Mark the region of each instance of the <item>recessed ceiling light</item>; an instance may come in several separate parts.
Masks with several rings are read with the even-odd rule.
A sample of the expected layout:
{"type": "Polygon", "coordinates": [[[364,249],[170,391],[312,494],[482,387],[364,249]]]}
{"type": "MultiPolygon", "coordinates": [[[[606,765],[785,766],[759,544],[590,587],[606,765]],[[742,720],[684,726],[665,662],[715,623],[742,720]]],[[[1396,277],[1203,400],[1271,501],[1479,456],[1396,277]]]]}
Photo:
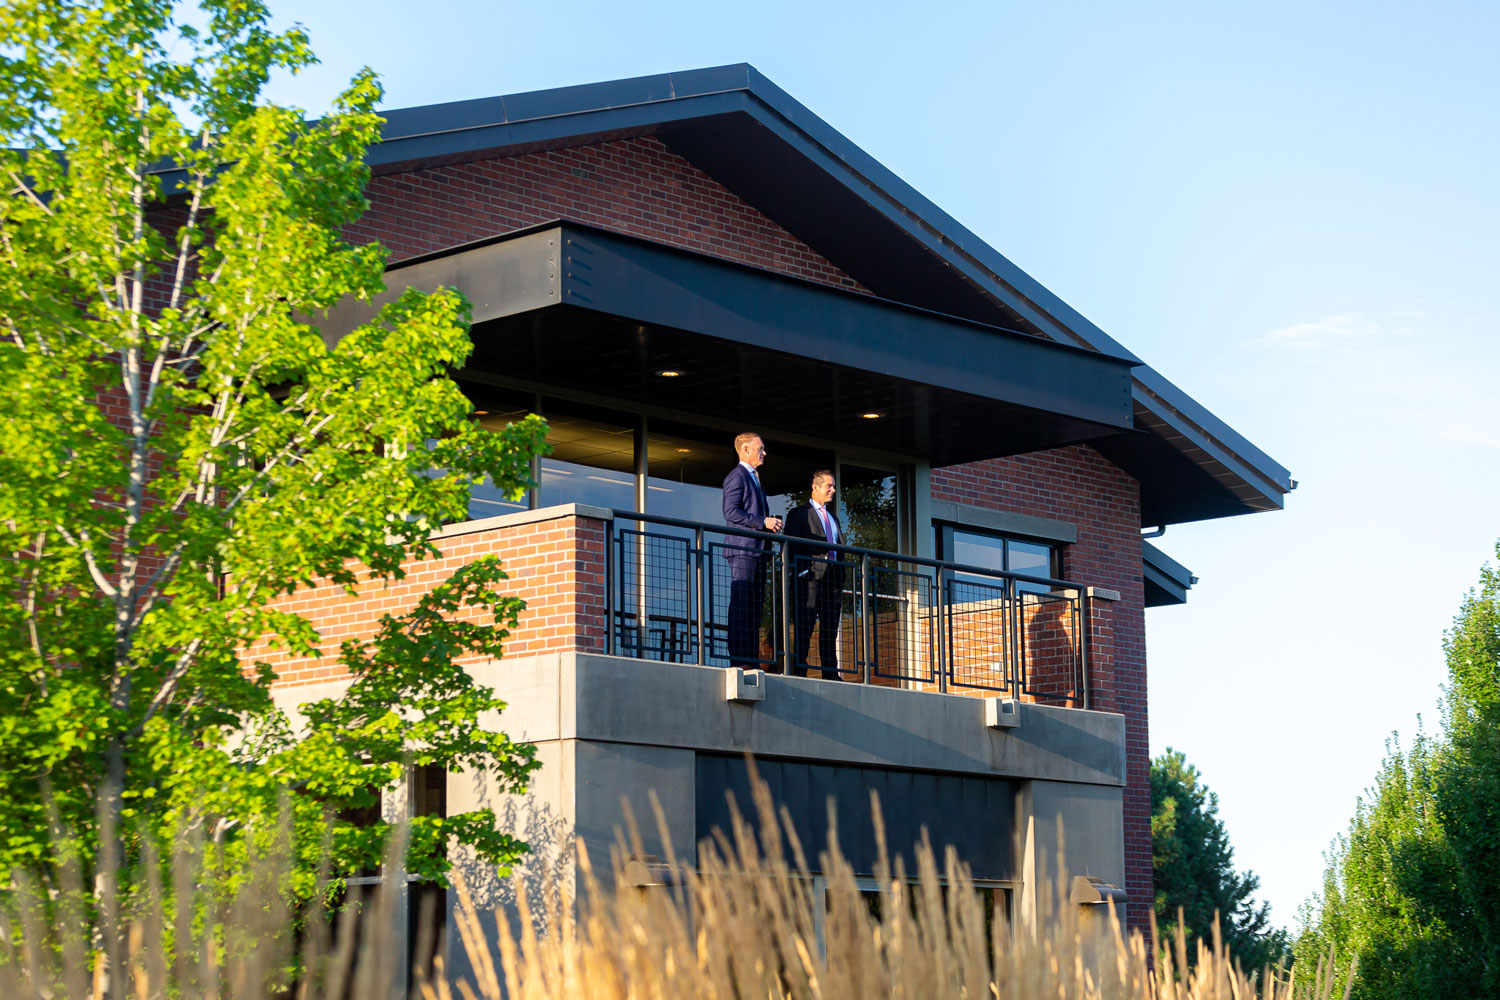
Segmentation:
{"type": "Polygon", "coordinates": [[[473,412],[475,416],[488,416],[491,412],[487,410],[475,410],[473,412]]]}
{"type": "Polygon", "coordinates": [[[679,377],[684,373],[680,370],[674,369],[662,369],[655,372],[658,377],[671,378],[679,377]]]}
{"type": "Polygon", "coordinates": [[[864,419],[871,420],[882,418],[883,414],[871,411],[873,412],[865,412],[859,415],[864,419]]]}
{"type": "Polygon", "coordinates": [[[687,454],[691,453],[691,448],[680,447],[675,449],[676,452],[680,454],[687,454]]]}

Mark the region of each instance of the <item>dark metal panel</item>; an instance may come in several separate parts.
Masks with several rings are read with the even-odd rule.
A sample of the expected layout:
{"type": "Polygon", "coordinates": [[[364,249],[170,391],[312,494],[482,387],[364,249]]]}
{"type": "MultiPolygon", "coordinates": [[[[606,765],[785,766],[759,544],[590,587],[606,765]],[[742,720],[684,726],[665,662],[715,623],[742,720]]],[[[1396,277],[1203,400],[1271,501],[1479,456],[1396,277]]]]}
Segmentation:
{"type": "Polygon", "coordinates": [[[529,232],[503,241],[490,241],[458,253],[435,255],[411,261],[388,272],[387,291],[368,302],[347,298],[317,321],[326,342],[333,344],[350,330],[374,317],[380,308],[400,297],[409,287],[430,291],[441,285],[460,290],[470,302],[475,323],[554,306],[560,301],[558,231],[554,229],[529,232]]]}
{"type": "Polygon", "coordinates": [[[562,294],[568,304],[733,341],[1122,428],[1131,427],[1129,361],[856,294],[845,293],[697,255],[568,225],[564,227],[562,294]]]}
{"type": "MultiPolygon", "coordinates": [[[[754,766],[774,789],[777,807],[783,806],[814,870],[822,870],[818,858],[827,846],[826,813],[830,799],[837,813],[840,849],[856,872],[870,874],[876,870],[877,855],[874,823],[870,807],[870,790],[878,791],[892,859],[901,857],[908,873],[915,873],[915,849],[925,828],[941,865],[944,852],[950,845],[978,878],[1011,879],[1016,871],[1013,853],[1017,782],[999,778],[906,771],[896,769],[760,759],[754,766]]],[[[722,795],[723,787],[733,788],[738,802],[749,802],[748,769],[743,758],[701,753],[697,755],[697,831],[700,842],[710,836],[713,828],[728,829],[731,815],[722,795]]]]}
{"type": "Polygon", "coordinates": [[[320,322],[330,343],[410,286],[429,290],[440,285],[458,288],[472,302],[475,349],[468,368],[550,386],[674,409],[948,464],[1058,446],[1114,433],[1129,421],[1127,362],[950,317],[572,224],[550,224],[407,261],[390,270],[389,291],[372,303],[345,302],[320,322]],[[667,367],[690,373],[668,383],[654,373],[667,367]],[[881,413],[879,422],[860,418],[865,412],[881,413]]]}
{"type": "Polygon", "coordinates": [[[818,853],[826,842],[826,829],[814,822],[818,819],[818,812],[824,809],[823,799],[813,797],[808,764],[788,760],[780,765],[782,780],[781,796],[777,808],[784,807],[790,816],[804,818],[805,822],[793,825],[801,850],[805,853],[810,864],[816,863],[818,853]]]}

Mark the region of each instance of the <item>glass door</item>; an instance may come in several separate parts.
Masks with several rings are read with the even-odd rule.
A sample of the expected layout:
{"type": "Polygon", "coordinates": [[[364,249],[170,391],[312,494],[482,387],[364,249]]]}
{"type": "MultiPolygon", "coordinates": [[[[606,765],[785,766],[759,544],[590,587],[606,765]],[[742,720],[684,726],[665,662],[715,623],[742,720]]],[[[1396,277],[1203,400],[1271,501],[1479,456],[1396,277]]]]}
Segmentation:
{"type": "MultiPolygon", "coordinates": [[[[872,683],[894,686],[933,681],[929,652],[932,645],[932,580],[929,572],[891,557],[864,557],[850,579],[861,583],[850,593],[852,616],[858,623],[851,637],[858,643],[860,667],[868,670],[872,683]]],[[[896,554],[902,550],[904,512],[898,472],[895,467],[841,462],[839,492],[841,517],[845,523],[849,544],[896,554]]]]}

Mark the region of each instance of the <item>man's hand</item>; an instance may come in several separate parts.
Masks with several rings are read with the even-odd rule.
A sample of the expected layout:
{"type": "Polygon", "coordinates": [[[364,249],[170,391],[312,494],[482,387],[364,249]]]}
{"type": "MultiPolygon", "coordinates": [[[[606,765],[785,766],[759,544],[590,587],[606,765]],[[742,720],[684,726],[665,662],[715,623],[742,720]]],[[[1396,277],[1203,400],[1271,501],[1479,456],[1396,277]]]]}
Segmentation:
{"type": "Polygon", "coordinates": [[[769,516],[764,519],[765,530],[774,533],[779,533],[782,528],[782,518],[774,516],[769,516]]]}

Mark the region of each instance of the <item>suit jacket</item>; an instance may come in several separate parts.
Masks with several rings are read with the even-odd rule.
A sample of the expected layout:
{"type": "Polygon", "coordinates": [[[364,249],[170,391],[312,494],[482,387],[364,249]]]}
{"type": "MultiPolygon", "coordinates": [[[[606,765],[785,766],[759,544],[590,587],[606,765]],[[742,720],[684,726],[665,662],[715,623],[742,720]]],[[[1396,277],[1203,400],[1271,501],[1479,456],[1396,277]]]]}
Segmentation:
{"type": "MultiPolygon", "coordinates": [[[[811,503],[804,503],[788,511],[783,531],[788,537],[826,543],[828,539],[821,520],[811,503]]],[[[827,560],[827,551],[804,545],[796,547],[801,551],[796,553],[799,558],[812,556],[810,563],[803,564],[815,579],[822,580],[833,570],[833,582],[837,583],[842,573],[842,567],[827,560]]],[[[837,529],[840,543],[844,538],[842,526],[833,510],[828,509],[827,514],[837,529]]]]}
{"type": "MultiPolygon", "coordinates": [[[[742,465],[737,463],[724,478],[722,490],[722,508],[726,525],[765,532],[765,518],[770,515],[768,499],[754,476],[742,465]]],[[[724,540],[726,557],[757,555],[769,546],[767,540],[729,535],[724,540]]]]}

